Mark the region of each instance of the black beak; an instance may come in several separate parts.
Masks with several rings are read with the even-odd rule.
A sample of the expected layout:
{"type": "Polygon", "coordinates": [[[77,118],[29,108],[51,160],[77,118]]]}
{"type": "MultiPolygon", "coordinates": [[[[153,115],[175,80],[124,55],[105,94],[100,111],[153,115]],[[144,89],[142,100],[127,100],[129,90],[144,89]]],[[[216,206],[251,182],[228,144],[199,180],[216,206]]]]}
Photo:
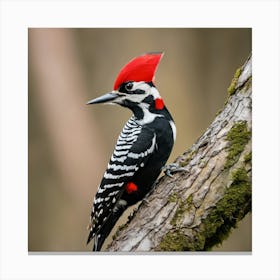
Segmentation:
{"type": "Polygon", "coordinates": [[[119,98],[119,95],[115,93],[111,92],[112,93],[108,93],[96,98],[91,100],[86,103],[87,105],[92,104],[104,103],[109,102],[115,100],[118,96],[119,98]]]}

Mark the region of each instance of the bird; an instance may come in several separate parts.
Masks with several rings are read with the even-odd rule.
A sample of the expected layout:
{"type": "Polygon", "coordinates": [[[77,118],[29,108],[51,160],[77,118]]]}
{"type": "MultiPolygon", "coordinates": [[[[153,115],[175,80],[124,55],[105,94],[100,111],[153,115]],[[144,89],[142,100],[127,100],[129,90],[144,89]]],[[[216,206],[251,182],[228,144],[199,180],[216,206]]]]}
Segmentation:
{"type": "Polygon", "coordinates": [[[176,127],[174,121],[165,104],[155,84],[155,73],[159,63],[163,56],[164,52],[148,52],[134,58],[122,67],[115,80],[112,91],[94,99],[90,100],[87,104],[117,104],[132,111],[132,115],[124,126],[118,138],[112,155],[93,201],[90,217],[89,232],[87,244],[93,239],[93,251],[101,251],[101,247],[120,217],[127,208],[146,198],[153,189],[156,181],[167,161],[173,148],[176,136],[176,127]]]}

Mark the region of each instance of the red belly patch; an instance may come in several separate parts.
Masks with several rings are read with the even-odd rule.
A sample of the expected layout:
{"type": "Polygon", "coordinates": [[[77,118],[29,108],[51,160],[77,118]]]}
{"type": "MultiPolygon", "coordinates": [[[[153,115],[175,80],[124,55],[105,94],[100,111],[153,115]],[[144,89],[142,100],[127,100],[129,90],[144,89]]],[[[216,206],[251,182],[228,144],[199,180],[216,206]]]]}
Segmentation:
{"type": "Polygon", "coordinates": [[[126,185],[125,189],[128,194],[130,194],[137,191],[138,190],[138,186],[132,182],[128,182],[126,185]]]}

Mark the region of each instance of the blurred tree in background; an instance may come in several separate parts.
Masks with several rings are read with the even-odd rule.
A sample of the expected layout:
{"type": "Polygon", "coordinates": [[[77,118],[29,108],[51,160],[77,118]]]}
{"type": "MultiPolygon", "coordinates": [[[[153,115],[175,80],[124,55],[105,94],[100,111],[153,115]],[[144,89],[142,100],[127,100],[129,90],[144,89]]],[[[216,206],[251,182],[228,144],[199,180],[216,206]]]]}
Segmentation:
{"type": "MultiPolygon", "coordinates": [[[[28,150],[29,161],[28,166],[28,251],[91,251],[91,246],[85,247],[87,235],[86,227],[88,222],[92,201],[109,159],[119,133],[131,113],[116,106],[85,106],[86,101],[111,90],[116,76],[121,67],[132,58],[147,51],[164,51],[165,55],[161,62],[156,75],[156,84],[175,120],[177,128],[177,139],[169,163],[186,150],[197,139],[213,120],[217,111],[222,108],[227,96],[227,89],[235,71],[246,59],[251,51],[251,29],[243,28],[196,29],[182,28],[139,28],[45,29],[31,28],[29,32],[29,79],[28,150]]],[[[224,244],[215,250],[240,251],[251,251],[251,218],[247,217],[224,244]]]]}

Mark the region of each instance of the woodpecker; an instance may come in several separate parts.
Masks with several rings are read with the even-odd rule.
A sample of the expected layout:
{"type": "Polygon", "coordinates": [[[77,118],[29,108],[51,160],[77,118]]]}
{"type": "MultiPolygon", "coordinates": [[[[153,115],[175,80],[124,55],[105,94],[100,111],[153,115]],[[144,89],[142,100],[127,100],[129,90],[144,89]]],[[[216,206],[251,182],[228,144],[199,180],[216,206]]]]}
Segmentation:
{"type": "Polygon", "coordinates": [[[93,239],[93,251],[100,251],[103,243],[126,208],[144,199],[147,194],[151,191],[156,180],[169,157],[174,144],[176,133],[176,128],[171,115],[167,109],[155,85],[155,73],[158,65],[163,55],[163,52],[153,52],[151,53],[146,53],[131,60],[122,68],[118,74],[111,92],[89,101],[87,104],[95,104],[100,103],[117,104],[132,110],[132,115],[125,125],[119,136],[113,153],[111,157],[93,202],[90,218],[89,233],[87,244],[93,239]]]}

